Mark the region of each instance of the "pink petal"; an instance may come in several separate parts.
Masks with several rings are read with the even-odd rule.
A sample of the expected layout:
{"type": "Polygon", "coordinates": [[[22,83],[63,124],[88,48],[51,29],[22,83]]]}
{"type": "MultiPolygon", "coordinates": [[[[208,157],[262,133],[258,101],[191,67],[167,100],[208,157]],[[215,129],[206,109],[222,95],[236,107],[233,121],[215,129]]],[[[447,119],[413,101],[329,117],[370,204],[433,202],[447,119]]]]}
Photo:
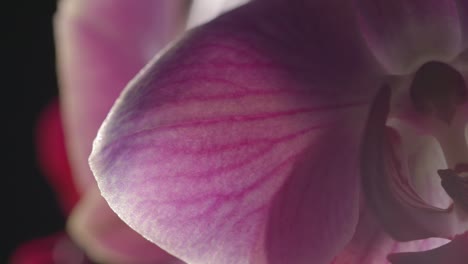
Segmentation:
{"type": "Polygon", "coordinates": [[[142,237],[121,221],[109,207],[106,202],[101,196],[97,186],[87,191],[73,212],[68,223],[68,230],[78,244],[86,249],[86,254],[99,263],[113,263],[164,264],[175,263],[176,259],[142,237]]]}
{"type": "Polygon", "coordinates": [[[404,74],[413,71],[423,63],[432,60],[436,60],[446,62],[450,61],[461,52],[462,36],[456,0],[393,0],[354,0],[362,33],[370,49],[390,74],[404,74]]]}
{"type": "Polygon", "coordinates": [[[360,137],[370,98],[379,86],[374,63],[360,44],[349,10],[324,1],[314,6],[291,5],[267,8],[257,3],[245,6],[192,33],[184,42],[144,70],[131,84],[119,99],[99,132],[90,161],[103,195],[113,210],[134,229],[172,254],[189,263],[326,263],[343,247],[352,236],[357,219],[359,182],[358,167],[360,137]]]}
{"type": "Polygon", "coordinates": [[[170,0],[140,0],[136,2],[131,0],[61,0],[55,20],[56,38],[58,53],[58,65],[65,129],[72,168],[80,190],[94,182],[87,160],[91,151],[92,141],[96,135],[98,129],[116,98],[130,79],[147,63],[150,58],[173,38],[182,21],[179,15],[180,1],[170,0]]]}

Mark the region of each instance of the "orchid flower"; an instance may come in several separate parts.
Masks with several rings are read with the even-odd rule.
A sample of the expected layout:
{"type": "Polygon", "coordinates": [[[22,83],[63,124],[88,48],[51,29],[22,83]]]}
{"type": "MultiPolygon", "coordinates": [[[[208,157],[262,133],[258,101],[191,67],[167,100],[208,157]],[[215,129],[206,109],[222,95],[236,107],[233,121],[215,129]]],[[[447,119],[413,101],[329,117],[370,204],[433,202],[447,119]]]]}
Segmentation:
{"type": "MultiPolygon", "coordinates": [[[[123,221],[120,226],[127,231],[125,224],[162,249],[141,244],[134,232],[130,241],[111,228],[106,241],[125,242],[126,257],[139,250],[140,261],[159,261],[163,250],[189,264],[230,263],[278,264],[291,263],[394,263],[462,264],[468,261],[468,202],[466,120],[468,113],[466,79],[467,70],[468,2],[460,0],[352,0],[348,1],[328,0],[257,0],[249,3],[192,30],[163,53],[158,53],[127,86],[109,112],[94,142],[90,163],[100,191],[92,185],[92,177],[83,178],[82,189],[86,191],[84,216],[96,215],[107,208],[100,195],[123,221]]],[[[68,131],[75,140],[71,153],[82,158],[93,131],[124,83],[156,48],[158,32],[148,14],[159,0],[134,2],[118,0],[110,13],[142,18],[129,25],[127,20],[115,20],[117,31],[108,31],[105,23],[97,25],[69,20],[75,30],[84,30],[83,39],[61,38],[87,47],[87,40],[105,38],[102,46],[86,56],[63,49],[62,54],[80,68],[65,67],[63,78],[65,85],[63,108],[68,110],[68,131]],[[93,121],[85,113],[94,110],[102,114],[93,121]],[[134,48],[120,50],[125,43],[134,48]]],[[[102,224],[90,229],[96,234],[105,229],[102,224]]],[[[81,159],[83,174],[90,175],[81,159]]],[[[106,210],[109,219],[116,216],[106,210]]]]}

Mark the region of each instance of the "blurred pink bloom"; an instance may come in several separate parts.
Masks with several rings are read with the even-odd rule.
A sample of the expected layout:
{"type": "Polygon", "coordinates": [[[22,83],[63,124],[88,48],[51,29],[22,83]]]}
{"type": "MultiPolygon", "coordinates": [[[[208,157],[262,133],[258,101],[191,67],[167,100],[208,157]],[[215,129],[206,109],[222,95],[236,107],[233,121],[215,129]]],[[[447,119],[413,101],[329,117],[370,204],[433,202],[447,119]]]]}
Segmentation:
{"type": "MultiPolygon", "coordinates": [[[[75,205],[79,198],[71,174],[64,143],[64,138],[58,100],[53,100],[42,112],[37,120],[35,141],[36,145],[38,163],[47,180],[57,195],[57,199],[63,211],[64,215],[68,215],[75,205]]],[[[38,238],[27,242],[19,246],[11,256],[9,262],[11,264],[59,264],[63,263],[74,264],[83,264],[88,263],[85,255],[70,239],[63,231],[43,238],[38,238]]]]}
{"type": "Polygon", "coordinates": [[[55,99],[43,110],[37,121],[36,138],[37,159],[40,166],[49,183],[51,184],[58,197],[57,198],[65,215],[68,215],[76,204],[79,198],[79,196],[72,178],[71,171],[66,152],[62,121],[58,100],[55,99]]]}
{"type": "Polygon", "coordinates": [[[9,261],[10,264],[60,264],[64,263],[71,264],[86,264],[90,263],[86,258],[83,252],[63,233],[58,233],[46,237],[29,241],[19,247],[11,257],[9,261]]]}
{"type": "Polygon", "coordinates": [[[179,1],[69,0],[63,2],[56,22],[64,116],[71,161],[83,197],[72,214],[69,225],[71,234],[92,257],[107,263],[168,263],[176,260],[165,251],[189,264],[230,263],[335,263],[389,263],[401,264],[412,263],[465,263],[468,256],[467,212],[468,207],[466,123],[467,99],[466,83],[468,34],[467,6],[464,1],[355,0],[347,1],[278,0],[254,1],[189,32],[167,51],[155,57],[129,84],[120,96],[121,89],[143,65],[181,30],[183,10],[179,1]],[[99,131],[90,161],[99,189],[95,185],[86,160],[96,131],[118,95],[117,100],[99,131]],[[124,221],[119,220],[110,208],[124,221]]]}

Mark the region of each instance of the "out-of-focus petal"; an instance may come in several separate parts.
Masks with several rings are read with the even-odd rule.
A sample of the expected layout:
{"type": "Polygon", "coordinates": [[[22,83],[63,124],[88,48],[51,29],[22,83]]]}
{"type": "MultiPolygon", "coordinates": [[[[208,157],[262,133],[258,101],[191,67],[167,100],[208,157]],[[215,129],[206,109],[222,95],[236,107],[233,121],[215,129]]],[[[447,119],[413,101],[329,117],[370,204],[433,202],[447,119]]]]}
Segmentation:
{"type": "Polygon", "coordinates": [[[461,52],[462,36],[456,0],[419,0],[415,1],[405,0],[354,0],[362,33],[370,48],[378,59],[391,74],[402,74],[412,72],[423,63],[431,60],[450,61],[461,52]]]}
{"type": "Polygon", "coordinates": [[[68,230],[78,244],[86,248],[86,252],[91,258],[99,263],[120,263],[124,264],[129,263],[142,264],[146,263],[151,264],[163,264],[176,263],[176,259],[165,252],[152,243],[146,240],[120,220],[110,208],[100,194],[99,190],[97,186],[88,190],[84,195],[73,212],[68,223],[68,230]]]}
{"type": "Polygon", "coordinates": [[[140,233],[169,252],[189,263],[311,263],[327,263],[351,239],[357,219],[359,182],[358,167],[360,137],[371,98],[379,86],[375,64],[358,38],[349,9],[339,1],[319,1],[309,7],[300,4],[275,6],[247,5],[193,32],[184,42],[147,68],[128,86],[107,118],[96,139],[90,161],[103,196],[122,219],[140,233]]]}
{"type": "Polygon", "coordinates": [[[171,0],[62,0],[59,4],[59,10],[55,19],[55,26],[58,55],[58,67],[65,129],[68,149],[74,176],[80,189],[95,183],[88,165],[88,157],[91,151],[92,142],[98,129],[116,98],[130,79],[147,63],[150,58],[170,41],[181,26],[181,1],[171,0]]]}
{"type": "Polygon", "coordinates": [[[188,28],[192,28],[200,25],[209,21],[218,16],[222,13],[228,11],[237,7],[250,1],[251,0],[194,0],[192,3],[187,25],[188,28]]]}
{"type": "Polygon", "coordinates": [[[432,249],[442,245],[448,242],[448,240],[436,238],[409,242],[398,242],[392,239],[379,224],[372,214],[372,213],[364,204],[359,217],[359,223],[352,240],[338,256],[329,264],[390,264],[386,257],[390,254],[399,252],[422,251],[432,249]]]}
{"type": "Polygon", "coordinates": [[[78,193],[74,184],[67,156],[65,146],[61,116],[58,101],[54,100],[45,108],[39,117],[37,122],[36,135],[37,157],[42,170],[56,193],[58,197],[58,201],[61,205],[63,211],[68,215],[78,200],[78,193]]]}
{"type": "Polygon", "coordinates": [[[75,264],[87,264],[89,263],[83,252],[63,233],[58,233],[47,237],[46,237],[30,241],[20,246],[9,259],[9,264],[60,264],[64,263],[75,264]]]}

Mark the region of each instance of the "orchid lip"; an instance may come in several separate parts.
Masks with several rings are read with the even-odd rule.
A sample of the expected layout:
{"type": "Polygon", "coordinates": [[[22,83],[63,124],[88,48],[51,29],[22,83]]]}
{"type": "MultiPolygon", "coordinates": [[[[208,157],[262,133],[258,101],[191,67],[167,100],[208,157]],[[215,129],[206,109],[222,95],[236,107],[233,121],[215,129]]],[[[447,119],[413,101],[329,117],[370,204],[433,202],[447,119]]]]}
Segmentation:
{"type": "MultiPolygon", "coordinates": [[[[402,140],[405,136],[405,132],[389,125],[388,120],[391,110],[392,91],[388,86],[384,86],[377,95],[371,108],[364,140],[362,162],[362,171],[364,192],[371,208],[388,234],[398,241],[411,241],[433,237],[437,237],[450,239],[468,230],[467,214],[468,210],[468,178],[459,175],[468,171],[467,155],[468,151],[465,136],[465,124],[459,110],[455,112],[448,123],[438,117],[434,108],[428,112],[421,111],[421,115],[430,125],[429,132],[438,143],[442,150],[448,169],[441,168],[437,171],[441,179],[441,186],[452,200],[452,204],[445,208],[441,208],[434,206],[422,199],[413,186],[411,173],[406,162],[407,159],[402,140]]],[[[434,107],[439,99],[432,95],[419,91],[416,95],[424,98],[414,98],[419,102],[434,107]]],[[[451,100],[457,104],[453,107],[458,110],[458,102],[451,100]]],[[[393,262],[397,263],[408,263],[406,262],[393,262]]]]}

